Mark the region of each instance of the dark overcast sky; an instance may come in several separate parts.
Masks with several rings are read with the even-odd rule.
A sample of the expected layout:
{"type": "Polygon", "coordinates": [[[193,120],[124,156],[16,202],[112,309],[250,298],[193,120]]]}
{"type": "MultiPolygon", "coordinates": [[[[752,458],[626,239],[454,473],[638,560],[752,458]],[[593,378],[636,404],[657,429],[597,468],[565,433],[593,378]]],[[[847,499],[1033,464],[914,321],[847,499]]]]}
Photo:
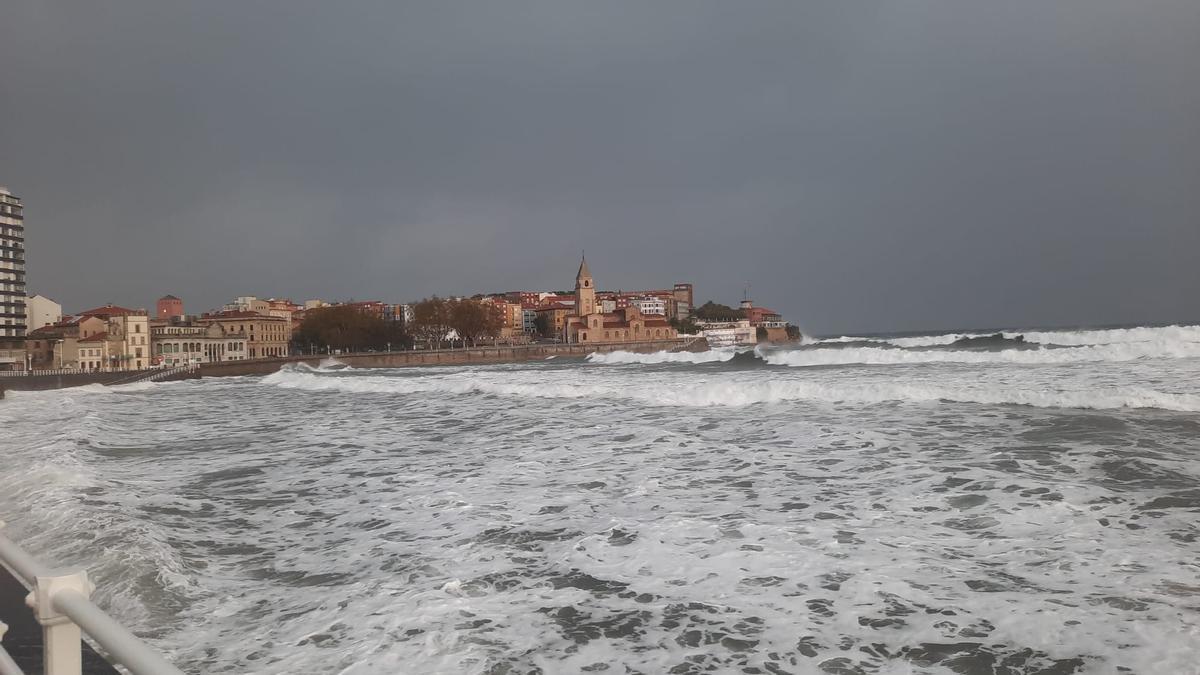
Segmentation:
{"type": "Polygon", "coordinates": [[[756,299],[814,333],[1200,320],[1200,3],[1195,0],[772,2],[226,2],[6,0],[0,19],[0,181],[27,201],[29,289],[58,298],[68,312],[108,301],[143,307],[165,292],[183,296],[190,312],[207,309],[235,295],[411,300],[423,295],[570,287],[582,248],[601,287],[631,289],[694,281],[699,300],[737,301],[746,282],[756,299]]]}

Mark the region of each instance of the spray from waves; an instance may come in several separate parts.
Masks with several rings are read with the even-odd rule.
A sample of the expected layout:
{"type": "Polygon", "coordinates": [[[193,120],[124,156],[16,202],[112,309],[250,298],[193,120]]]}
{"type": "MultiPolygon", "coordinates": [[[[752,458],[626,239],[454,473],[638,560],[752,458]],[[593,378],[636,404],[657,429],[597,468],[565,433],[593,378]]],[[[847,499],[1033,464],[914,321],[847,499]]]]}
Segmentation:
{"type": "Polygon", "coordinates": [[[408,395],[413,394],[475,395],[546,399],[617,399],[634,400],[654,406],[709,407],[731,407],[796,402],[843,404],[920,403],[942,402],[1023,405],[1044,408],[1116,409],[1129,408],[1153,408],[1183,412],[1200,412],[1200,396],[1162,392],[1143,388],[1073,391],[1038,390],[1025,387],[990,387],[883,383],[867,384],[825,384],[797,380],[707,381],[645,384],[636,386],[617,383],[562,383],[491,381],[480,378],[447,377],[404,378],[381,376],[351,378],[282,371],[263,378],[263,383],[283,388],[322,392],[408,395]]]}
{"type": "Polygon", "coordinates": [[[661,364],[672,363],[697,364],[729,361],[739,354],[749,352],[749,349],[725,348],[719,348],[701,352],[675,352],[661,351],[650,353],[637,353],[625,351],[616,351],[605,353],[593,353],[586,356],[589,363],[612,365],[637,364],[661,364]]]}
{"type": "Polygon", "coordinates": [[[6,390],[3,396],[21,399],[39,400],[37,399],[58,400],[75,395],[100,394],[113,394],[120,390],[112,387],[97,383],[83,385],[61,389],[39,390],[6,390]]]}
{"type": "Polygon", "coordinates": [[[351,369],[350,365],[335,358],[325,358],[319,362],[318,366],[315,370],[323,372],[334,371],[338,370],[351,369]]]}
{"type": "Polygon", "coordinates": [[[1020,364],[1056,364],[1094,362],[1120,362],[1151,358],[1163,358],[1167,359],[1200,357],[1200,342],[1152,341],[1056,348],[1020,349],[1007,349],[1000,351],[943,351],[898,349],[885,347],[860,347],[832,350],[782,350],[762,352],[761,356],[768,364],[795,367],[863,364],[874,365],[940,363],[963,363],[984,364],[997,363],[1020,364]]]}

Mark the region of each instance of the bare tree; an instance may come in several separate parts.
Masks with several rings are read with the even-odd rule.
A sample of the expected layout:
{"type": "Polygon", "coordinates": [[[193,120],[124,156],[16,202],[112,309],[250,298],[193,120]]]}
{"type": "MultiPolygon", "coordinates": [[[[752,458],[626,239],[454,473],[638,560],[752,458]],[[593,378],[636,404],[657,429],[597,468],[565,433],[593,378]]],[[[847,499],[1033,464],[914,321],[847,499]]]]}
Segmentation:
{"type": "Polygon", "coordinates": [[[414,305],[411,332],[416,339],[430,345],[436,344],[439,348],[452,329],[451,322],[451,301],[434,296],[423,300],[414,305]]]}
{"type": "Polygon", "coordinates": [[[453,329],[465,342],[476,343],[482,338],[493,338],[498,336],[503,323],[503,319],[500,308],[489,300],[464,299],[451,302],[449,313],[450,325],[453,329]]]}

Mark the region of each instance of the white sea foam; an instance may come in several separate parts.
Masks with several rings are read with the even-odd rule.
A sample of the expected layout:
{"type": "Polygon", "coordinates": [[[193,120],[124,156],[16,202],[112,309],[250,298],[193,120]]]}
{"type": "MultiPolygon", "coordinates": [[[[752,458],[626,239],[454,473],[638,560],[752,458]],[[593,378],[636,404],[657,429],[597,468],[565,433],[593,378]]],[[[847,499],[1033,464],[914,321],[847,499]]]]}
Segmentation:
{"type": "Polygon", "coordinates": [[[211,379],[113,395],[18,395],[0,405],[5,481],[0,508],[10,534],[50,565],[87,565],[100,604],[191,672],[540,672],[713,670],[719,672],[950,672],[937,650],[961,649],[958,663],[1017,672],[1191,672],[1195,664],[1197,531],[1189,495],[1200,487],[1194,454],[1200,360],[1146,358],[1129,361],[859,368],[594,367],[561,361],[498,366],[326,372],[294,368],[263,378],[211,379]]]}
{"type": "Polygon", "coordinates": [[[604,353],[593,353],[588,355],[587,360],[592,363],[613,365],[628,364],[663,364],[667,363],[696,364],[728,361],[738,354],[748,350],[732,348],[719,348],[700,352],[682,352],[660,351],[648,353],[636,353],[622,350],[604,353]]]}
{"type": "Polygon", "coordinates": [[[920,384],[877,381],[862,384],[852,381],[826,383],[797,379],[723,379],[715,382],[701,379],[661,380],[630,385],[605,380],[578,382],[536,382],[517,377],[444,376],[412,377],[331,377],[309,374],[280,372],[267,377],[265,381],[279,387],[312,391],[334,391],[365,394],[423,395],[428,394],[501,396],[522,399],[553,399],[634,400],[650,406],[733,407],[790,402],[848,403],[852,404],[949,402],[1023,405],[1046,408],[1111,409],[1132,408],[1156,408],[1175,411],[1200,412],[1200,395],[1164,392],[1148,388],[1125,388],[1070,390],[1024,386],[920,384]]]}

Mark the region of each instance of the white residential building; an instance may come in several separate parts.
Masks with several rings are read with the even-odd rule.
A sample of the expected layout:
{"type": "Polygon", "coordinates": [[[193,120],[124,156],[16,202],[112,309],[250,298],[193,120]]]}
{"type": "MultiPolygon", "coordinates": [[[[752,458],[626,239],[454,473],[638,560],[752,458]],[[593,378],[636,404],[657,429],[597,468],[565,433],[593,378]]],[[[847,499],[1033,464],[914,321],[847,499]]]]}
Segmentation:
{"type": "Polygon", "coordinates": [[[62,305],[40,294],[36,294],[26,298],[27,329],[31,331],[49,325],[57,323],[62,320],[62,305]]]}
{"type": "Polygon", "coordinates": [[[752,326],[748,320],[725,322],[700,322],[701,333],[707,340],[711,348],[746,346],[751,346],[757,344],[757,334],[756,327],[752,326]]]}
{"type": "Polygon", "coordinates": [[[643,315],[657,315],[666,316],[666,304],[663,299],[653,296],[644,296],[635,298],[630,301],[630,306],[636,306],[643,315]]]}

